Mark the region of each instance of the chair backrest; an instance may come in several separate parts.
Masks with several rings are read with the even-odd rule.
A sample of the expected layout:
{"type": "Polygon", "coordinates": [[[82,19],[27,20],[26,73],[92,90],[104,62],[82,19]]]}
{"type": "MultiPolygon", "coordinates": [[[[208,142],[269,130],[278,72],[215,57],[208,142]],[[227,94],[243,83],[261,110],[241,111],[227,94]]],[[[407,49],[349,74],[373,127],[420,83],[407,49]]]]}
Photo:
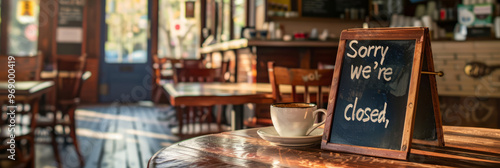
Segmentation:
{"type": "Polygon", "coordinates": [[[88,55],[84,54],[79,57],[72,57],[68,56],[60,57],[56,58],[56,64],[55,66],[57,70],[56,82],[57,92],[57,99],[60,100],[79,99],[81,89],[83,84],[84,78],[83,80],[83,75],[85,71],[86,61],[87,56],[88,55]]]}
{"type": "Polygon", "coordinates": [[[182,68],[206,68],[205,66],[206,62],[205,60],[197,59],[186,59],[182,60],[182,68]]]}
{"type": "Polygon", "coordinates": [[[161,77],[161,73],[163,69],[163,65],[167,62],[167,58],[160,58],[156,55],[154,55],[153,58],[153,64],[154,78],[155,83],[160,83],[161,77]]]}
{"type": "Polygon", "coordinates": [[[217,77],[218,72],[220,72],[220,69],[216,68],[174,68],[174,83],[185,82],[216,82],[215,78],[217,77]]]}
{"type": "MultiPolygon", "coordinates": [[[[43,53],[39,50],[37,56],[15,56],[15,63],[12,65],[15,65],[14,70],[15,68],[15,80],[18,81],[23,81],[40,80],[40,75],[42,71],[44,58],[43,53]]],[[[9,67],[5,63],[5,66],[0,67],[1,72],[0,73],[0,80],[4,80],[4,81],[8,80],[8,76],[7,75],[9,67]]],[[[0,56],[3,61],[4,59],[7,64],[8,57],[7,59],[8,56],[0,56]]]]}
{"type": "Polygon", "coordinates": [[[166,57],[166,61],[165,65],[169,65],[171,69],[174,67],[181,68],[183,63],[183,59],[167,58],[166,57]]]}
{"type": "Polygon", "coordinates": [[[322,89],[322,86],[330,86],[332,81],[333,75],[333,69],[324,70],[316,69],[303,69],[293,68],[277,67],[274,62],[268,62],[268,69],[270,82],[272,86],[273,96],[276,102],[316,102],[319,108],[323,106],[323,99],[324,94],[328,97],[328,94],[324,93],[322,89]],[[291,85],[291,90],[290,94],[284,94],[280,89],[279,85],[291,85]],[[297,86],[303,86],[304,88],[303,93],[297,93],[297,86]],[[315,91],[309,91],[314,88],[315,91]],[[311,95],[316,95],[313,100],[314,97],[311,95]]]}

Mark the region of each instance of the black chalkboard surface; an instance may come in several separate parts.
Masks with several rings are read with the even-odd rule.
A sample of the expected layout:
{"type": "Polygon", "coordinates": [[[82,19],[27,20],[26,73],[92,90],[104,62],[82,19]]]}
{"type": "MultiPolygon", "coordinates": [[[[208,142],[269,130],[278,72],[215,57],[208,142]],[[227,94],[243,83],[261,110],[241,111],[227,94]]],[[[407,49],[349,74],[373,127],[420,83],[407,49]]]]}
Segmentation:
{"type": "MultiPolygon", "coordinates": [[[[84,9],[85,1],[81,0],[58,0],[57,21],[57,31],[62,31],[59,29],[69,28],[73,28],[73,30],[78,30],[79,27],[83,32],[83,25],[85,16],[84,15],[84,9]]],[[[57,48],[55,52],[59,55],[82,55],[82,41],[80,42],[56,41],[57,48]]],[[[58,35],[69,36],[74,36],[71,34],[61,33],[58,35]]],[[[55,38],[58,39],[60,38],[55,38]]]]}
{"type": "Polygon", "coordinates": [[[408,98],[408,92],[415,48],[415,40],[347,40],[343,65],[341,71],[340,81],[332,127],[330,142],[353,145],[384,148],[398,150],[400,149],[406,113],[406,106],[408,98]],[[365,48],[371,49],[369,53],[365,48]],[[351,129],[353,128],[364,128],[362,129],[351,129]],[[354,58],[348,56],[352,54],[354,58]]]}
{"type": "Polygon", "coordinates": [[[360,15],[364,14],[364,15],[368,14],[368,5],[370,4],[368,0],[311,0],[302,0],[300,5],[301,11],[301,16],[306,17],[340,17],[344,14],[344,17],[349,17],[346,19],[350,19],[350,17],[345,15],[347,10],[347,15],[358,15],[358,19],[362,19],[365,17],[360,15]],[[354,11],[356,13],[350,13],[354,11]]]}
{"type": "Polygon", "coordinates": [[[338,16],[338,12],[331,9],[335,9],[336,4],[336,0],[303,0],[301,6],[301,16],[308,17],[334,17],[338,16]]]}
{"type": "Polygon", "coordinates": [[[435,142],[441,132],[439,118],[434,114],[439,114],[436,89],[434,76],[426,75],[421,79],[422,63],[427,67],[423,70],[433,70],[432,56],[427,28],[386,28],[382,29],[358,29],[344,30],[341,35],[332,85],[330,94],[327,119],[322,144],[322,149],[326,149],[347,152],[406,160],[414,137],[424,142],[435,142]],[[415,133],[412,132],[414,122],[419,123],[415,133]],[[419,93],[419,87],[422,82],[423,87],[419,93]],[[416,113],[419,118],[414,118],[416,113]]]}

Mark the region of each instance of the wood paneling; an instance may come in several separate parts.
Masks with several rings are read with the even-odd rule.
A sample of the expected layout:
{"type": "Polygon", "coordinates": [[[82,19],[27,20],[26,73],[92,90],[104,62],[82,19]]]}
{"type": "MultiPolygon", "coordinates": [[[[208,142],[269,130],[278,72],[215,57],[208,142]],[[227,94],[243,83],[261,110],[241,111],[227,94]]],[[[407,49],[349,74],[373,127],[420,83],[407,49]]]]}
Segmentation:
{"type": "Polygon", "coordinates": [[[51,48],[52,50],[52,40],[54,40],[53,29],[54,21],[53,17],[55,16],[56,5],[54,5],[58,2],[55,0],[49,0],[45,1],[41,1],[40,3],[39,24],[38,50],[42,51],[45,57],[44,59],[45,63],[50,64],[52,64],[52,56],[53,54],[51,48]]]}
{"type": "Polygon", "coordinates": [[[316,69],[318,68],[317,66],[319,62],[330,65],[335,65],[335,60],[337,56],[337,48],[335,47],[331,47],[329,48],[314,48],[311,52],[312,57],[311,58],[310,64],[310,68],[316,69]]]}
{"type": "Polygon", "coordinates": [[[87,1],[87,34],[86,51],[89,59],[90,58],[99,58],[100,56],[100,35],[101,21],[102,17],[101,15],[102,11],[101,6],[102,2],[100,1],[87,1]]]}
{"type": "MultiPolygon", "coordinates": [[[[1,29],[0,36],[0,54],[2,55],[6,55],[7,51],[7,38],[6,38],[8,34],[7,31],[7,24],[4,23],[6,23],[8,22],[9,14],[9,10],[5,10],[5,9],[9,9],[7,8],[3,8],[4,10],[1,10],[1,20],[4,24],[1,24],[0,31],[1,29]]],[[[2,1],[2,6],[9,6],[10,1],[2,1]]]]}
{"type": "Polygon", "coordinates": [[[276,61],[276,66],[280,66],[292,68],[300,68],[300,49],[288,48],[283,47],[279,48],[273,47],[259,47],[256,54],[257,56],[257,62],[256,66],[257,74],[257,82],[261,82],[268,83],[269,81],[268,77],[267,64],[268,61],[276,61]]]}
{"type": "MultiPolygon", "coordinates": [[[[158,50],[158,28],[159,22],[158,24],[159,18],[158,13],[159,7],[159,3],[157,0],[153,0],[151,5],[152,6],[151,10],[151,15],[150,20],[151,18],[150,25],[150,34],[149,32],[151,43],[151,54],[152,56],[157,54],[158,50]]],[[[152,63],[154,61],[150,61],[152,65],[152,63]]]]}
{"type": "Polygon", "coordinates": [[[87,58],[87,63],[85,69],[86,71],[90,71],[93,75],[83,83],[82,89],[80,95],[81,93],[81,99],[82,103],[97,103],[98,101],[98,85],[99,63],[99,59],[97,58],[87,58]]]}
{"type": "Polygon", "coordinates": [[[320,62],[334,65],[337,51],[337,48],[325,47],[327,48],[305,47],[257,47],[257,53],[256,51],[257,61],[256,67],[257,73],[257,82],[262,82],[266,83],[269,82],[268,76],[267,65],[267,61],[275,61],[277,66],[281,66],[291,68],[316,68],[319,61],[320,62]]]}
{"type": "Polygon", "coordinates": [[[87,63],[86,70],[91,72],[92,76],[85,82],[82,89],[81,98],[83,103],[98,103],[98,87],[99,65],[100,61],[99,60],[101,53],[101,44],[100,40],[101,32],[101,23],[102,15],[101,17],[102,5],[102,1],[86,1],[87,9],[87,27],[86,50],[88,57],[87,63]]]}

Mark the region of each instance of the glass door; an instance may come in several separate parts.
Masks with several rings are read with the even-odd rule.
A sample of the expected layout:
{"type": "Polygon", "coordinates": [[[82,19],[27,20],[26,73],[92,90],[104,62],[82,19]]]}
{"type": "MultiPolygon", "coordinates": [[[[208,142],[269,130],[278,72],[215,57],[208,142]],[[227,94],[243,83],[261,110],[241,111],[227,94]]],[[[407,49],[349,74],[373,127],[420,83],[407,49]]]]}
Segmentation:
{"type": "Polygon", "coordinates": [[[150,28],[149,24],[150,16],[150,0],[106,0],[102,2],[104,7],[103,12],[102,27],[101,42],[103,46],[100,68],[100,84],[99,93],[101,102],[134,102],[144,100],[149,100],[151,96],[151,90],[152,72],[150,64],[150,43],[149,34],[150,28]]]}

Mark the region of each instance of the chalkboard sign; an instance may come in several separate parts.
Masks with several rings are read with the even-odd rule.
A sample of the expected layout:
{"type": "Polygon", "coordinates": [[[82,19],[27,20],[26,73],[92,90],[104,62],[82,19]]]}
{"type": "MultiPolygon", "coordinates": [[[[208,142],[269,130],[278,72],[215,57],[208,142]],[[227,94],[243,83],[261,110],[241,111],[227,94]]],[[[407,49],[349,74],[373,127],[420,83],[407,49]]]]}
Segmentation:
{"type": "Polygon", "coordinates": [[[302,0],[301,9],[301,15],[305,17],[334,17],[339,16],[335,13],[337,12],[331,9],[335,9],[336,1],[337,0],[302,0]]]}
{"type": "Polygon", "coordinates": [[[368,5],[370,4],[368,0],[309,0],[302,0],[300,6],[301,16],[306,17],[340,17],[342,14],[350,20],[350,16],[345,16],[347,11],[347,15],[355,15],[359,16],[355,19],[361,19],[365,18],[362,15],[368,15],[368,5]]]}
{"type": "MultiPolygon", "coordinates": [[[[328,116],[321,148],[326,149],[399,159],[406,159],[411,146],[413,125],[416,109],[429,110],[428,108],[420,108],[416,107],[419,86],[422,61],[428,62],[433,60],[422,60],[432,56],[423,51],[430,48],[428,36],[428,28],[398,28],[394,29],[358,29],[346,30],[342,32],[331,91],[328,109],[328,116]]],[[[419,104],[423,107],[430,106],[430,113],[423,113],[418,117],[422,117],[422,121],[415,120],[424,124],[419,131],[417,138],[421,138],[424,142],[438,139],[436,126],[442,126],[436,123],[440,118],[435,119],[434,113],[440,113],[432,107],[437,106],[437,100],[427,96],[437,95],[437,92],[431,92],[431,81],[426,79],[426,86],[422,91],[430,92],[426,95],[422,94],[421,98],[431,100],[422,102],[428,104],[419,104]]]]}
{"type": "Polygon", "coordinates": [[[57,17],[56,38],[56,50],[58,55],[82,55],[82,46],[84,35],[84,30],[85,12],[84,14],[85,6],[85,0],[59,0],[58,3],[57,17]]]}

